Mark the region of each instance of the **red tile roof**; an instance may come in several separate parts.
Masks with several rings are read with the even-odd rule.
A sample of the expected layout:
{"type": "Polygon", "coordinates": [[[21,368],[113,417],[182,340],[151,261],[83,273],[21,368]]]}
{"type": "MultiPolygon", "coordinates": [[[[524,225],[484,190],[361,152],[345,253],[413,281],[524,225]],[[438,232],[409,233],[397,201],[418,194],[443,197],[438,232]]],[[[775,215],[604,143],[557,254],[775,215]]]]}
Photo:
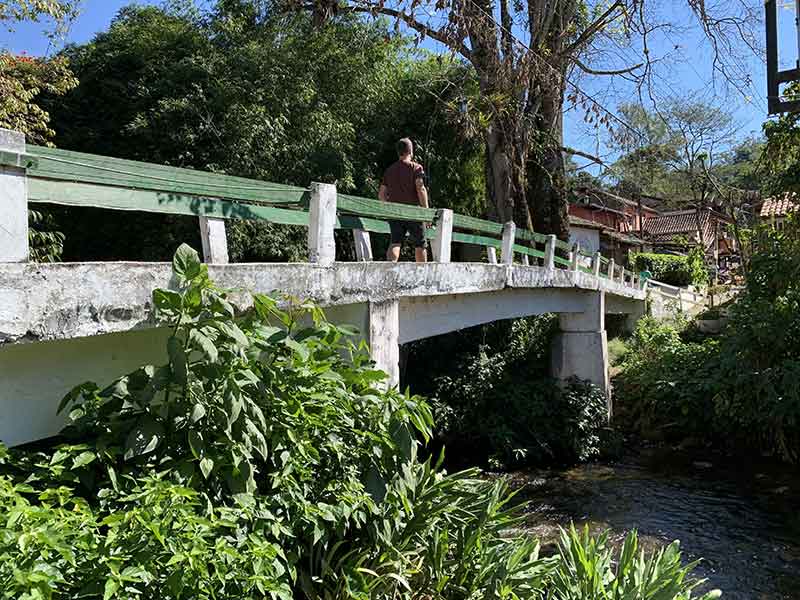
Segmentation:
{"type": "MultiPolygon", "coordinates": [[[[689,240],[697,239],[698,222],[695,209],[664,213],[658,216],[649,218],[644,221],[643,228],[647,238],[655,242],[671,243],[679,236],[686,236],[689,240]]],[[[699,222],[704,244],[708,246],[714,242],[714,228],[711,222],[711,213],[708,209],[700,213],[699,222]]]]}
{"type": "Polygon", "coordinates": [[[787,192],[779,196],[765,199],[761,207],[760,216],[764,218],[781,216],[785,216],[789,213],[797,209],[800,202],[800,197],[796,194],[792,192],[787,192]]]}

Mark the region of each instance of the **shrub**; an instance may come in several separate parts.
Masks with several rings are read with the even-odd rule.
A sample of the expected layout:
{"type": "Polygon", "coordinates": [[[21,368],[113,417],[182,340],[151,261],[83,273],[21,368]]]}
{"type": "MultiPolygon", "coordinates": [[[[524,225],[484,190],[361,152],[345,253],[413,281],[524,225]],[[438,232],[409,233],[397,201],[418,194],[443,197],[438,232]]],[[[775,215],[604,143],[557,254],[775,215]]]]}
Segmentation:
{"type": "Polygon", "coordinates": [[[713,423],[715,414],[712,399],[719,389],[719,377],[715,366],[720,344],[715,340],[706,340],[701,343],[687,342],[682,339],[680,330],[673,324],[663,323],[648,317],[640,320],[628,344],[628,350],[622,364],[622,372],[614,379],[615,416],[618,420],[646,434],[685,436],[695,435],[706,436],[710,433],[709,424],[713,423]]]}
{"type": "MultiPolygon", "coordinates": [[[[214,287],[194,251],[183,246],[172,263],[181,291],[156,290],[152,296],[159,316],[173,329],[167,344],[169,363],[144,366],[102,388],[88,382],[77,387],[62,402],[72,421],[60,443],[39,450],[0,451],[0,594],[4,598],[202,599],[235,598],[244,600],[428,598],[447,600],[483,598],[544,600],[555,583],[554,570],[564,558],[539,556],[539,544],[533,537],[508,535],[522,523],[504,481],[479,479],[476,469],[448,475],[434,463],[417,459],[418,439],[431,437],[431,413],[423,400],[380,388],[386,375],[374,369],[362,346],[350,342],[351,330],[328,323],[317,306],[293,301],[285,311],[275,299],[255,293],[251,313],[238,317],[225,292],[214,287]]],[[[685,598],[693,583],[673,572],[674,599],[685,598]]],[[[649,592],[625,598],[669,598],[649,592]]]]}
{"type": "Polygon", "coordinates": [[[90,382],[79,386],[63,400],[72,424],[64,432],[67,443],[36,454],[16,451],[3,479],[0,549],[0,587],[18,598],[71,597],[95,592],[107,598],[151,597],[322,598],[410,596],[412,592],[450,597],[514,588],[521,597],[533,597],[551,562],[538,557],[538,543],[530,537],[504,541],[499,533],[516,524],[504,482],[478,481],[472,471],[448,476],[416,458],[417,436],[430,437],[432,415],[423,400],[378,388],[386,375],[373,369],[364,348],[349,341],[350,330],[327,323],[317,307],[295,301],[286,312],[271,297],[255,294],[251,313],[237,318],[225,292],[214,287],[194,251],[182,246],[172,263],[182,291],[156,290],[152,297],[159,316],[171,326],[167,365],[146,365],[102,388],[90,382]]]}
{"type": "Polygon", "coordinates": [[[639,323],[621,375],[615,379],[615,390],[622,417],[641,431],[672,430],[677,434],[697,436],[729,446],[772,454],[794,463],[800,456],[800,335],[800,225],[793,220],[781,231],[765,228],[756,232],[753,239],[754,247],[745,291],[727,310],[729,322],[717,341],[681,333],[676,327],[645,319],[639,323]]]}
{"type": "Polygon", "coordinates": [[[533,463],[570,463],[589,459],[600,454],[602,434],[606,424],[606,400],[602,390],[577,380],[563,389],[548,375],[550,342],[558,322],[552,315],[498,323],[423,341],[413,347],[409,362],[415,372],[410,386],[430,396],[438,425],[436,433],[458,458],[478,461],[496,468],[510,468],[533,463]]]}
{"type": "Polygon", "coordinates": [[[651,253],[637,253],[631,255],[631,261],[637,271],[649,271],[653,279],[671,285],[683,287],[690,285],[701,285],[708,282],[708,272],[704,262],[702,250],[698,248],[693,248],[688,255],[675,255],[651,253]]]}
{"type": "MultiPolygon", "coordinates": [[[[638,537],[634,530],[628,534],[617,556],[609,545],[607,531],[595,539],[590,536],[586,527],[580,533],[571,526],[568,531],[562,530],[559,546],[560,560],[553,576],[553,584],[548,597],[554,600],[580,600],[599,598],[614,600],[667,598],[689,600],[693,597],[693,590],[705,582],[689,579],[689,573],[696,563],[682,566],[679,544],[676,540],[653,555],[647,556],[639,550],[638,537]]],[[[721,597],[719,589],[697,596],[698,600],[710,600],[721,597]]]]}

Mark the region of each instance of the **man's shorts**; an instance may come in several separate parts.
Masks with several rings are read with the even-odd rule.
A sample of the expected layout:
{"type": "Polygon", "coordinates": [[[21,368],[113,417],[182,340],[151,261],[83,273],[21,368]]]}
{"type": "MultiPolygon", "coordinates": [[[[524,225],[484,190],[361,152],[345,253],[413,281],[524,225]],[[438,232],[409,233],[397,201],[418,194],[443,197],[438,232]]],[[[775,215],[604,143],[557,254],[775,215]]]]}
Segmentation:
{"type": "Polygon", "coordinates": [[[402,245],[407,231],[408,232],[414,244],[415,248],[425,248],[425,229],[422,223],[410,221],[389,221],[391,233],[391,245],[402,245]]]}

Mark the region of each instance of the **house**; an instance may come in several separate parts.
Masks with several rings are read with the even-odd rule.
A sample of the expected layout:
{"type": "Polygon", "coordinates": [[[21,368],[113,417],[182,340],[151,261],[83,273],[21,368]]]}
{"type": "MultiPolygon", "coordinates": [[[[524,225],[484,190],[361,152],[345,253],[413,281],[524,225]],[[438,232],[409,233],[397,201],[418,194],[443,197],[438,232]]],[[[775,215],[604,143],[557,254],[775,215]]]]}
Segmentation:
{"type": "Polygon", "coordinates": [[[617,262],[626,263],[629,251],[651,251],[677,253],[685,252],[688,245],[702,245],[708,257],[718,265],[737,253],[735,241],[729,231],[732,221],[724,214],[709,208],[704,209],[668,210],[666,200],[643,194],[635,201],[604,190],[579,186],[572,190],[569,208],[571,240],[588,250],[600,249],[603,253],[614,257],[617,262]]]}
{"type": "Polygon", "coordinates": [[[632,234],[621,232],[612,227],[596,221],[589,220],[570,214],[569,218],[570,224],[570,244],[577,244],[586,254],[593,254],[598,251],[609,258],[613,257],[618,264],[626,264],[629,252],[640,252],[648,249],[644,241],[632,234]]]}
{"type": "Polygon", "coordinates": [[[779,230],[783,229],[786,218],[800,206],[800,196],[793,192],[785,192],[783,194],[765,199],[761,206],[759,215],[762,222],[770,223],[772,227],[779,230]]]}
{"type": "Polygon", "coordinates": [[[643,195],[637,200],[628,199],[607,191],[588,187],[577,187],[572,192],[569,209],[569,215],[588,221],[598,223],[619,232],[637,232],[641,230],[643,221],[648,218],[656,216],[663,211],[664,201],[654,197],[643,195]]]}
{"type": "Polygon", "coordinates": [[[642,237],[653,245],[656,251],[683,251],[688,246],[702,246],[707,257],[713,258],[715,264],[719,265],[720,257],[729,257],[737,252],[735,241],[729,230],[732,220],[724,214],[709,208],[693,209],[666,212],[644,219],[642,237]]]}

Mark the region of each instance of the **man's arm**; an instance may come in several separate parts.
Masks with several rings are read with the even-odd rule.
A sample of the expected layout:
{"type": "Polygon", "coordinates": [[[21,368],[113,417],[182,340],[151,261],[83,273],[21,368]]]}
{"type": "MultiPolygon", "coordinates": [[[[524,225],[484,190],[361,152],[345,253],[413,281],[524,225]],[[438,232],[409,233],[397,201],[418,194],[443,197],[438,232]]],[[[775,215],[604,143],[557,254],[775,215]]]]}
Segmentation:
{"type": "Polygon", "coordinates": [[[416,178],[416,189],[419,202],[420,206],[424,208],[428,208],[428,195],[426,187],[423,178],[416,178]]]}
{"type": "Polygon", "coordinates": [[[388,190],[386,185],[382,184],[381,184],[379,188],[378,196],[379,200],[386,202],[389,200],[388,197],[388,190]]]}

